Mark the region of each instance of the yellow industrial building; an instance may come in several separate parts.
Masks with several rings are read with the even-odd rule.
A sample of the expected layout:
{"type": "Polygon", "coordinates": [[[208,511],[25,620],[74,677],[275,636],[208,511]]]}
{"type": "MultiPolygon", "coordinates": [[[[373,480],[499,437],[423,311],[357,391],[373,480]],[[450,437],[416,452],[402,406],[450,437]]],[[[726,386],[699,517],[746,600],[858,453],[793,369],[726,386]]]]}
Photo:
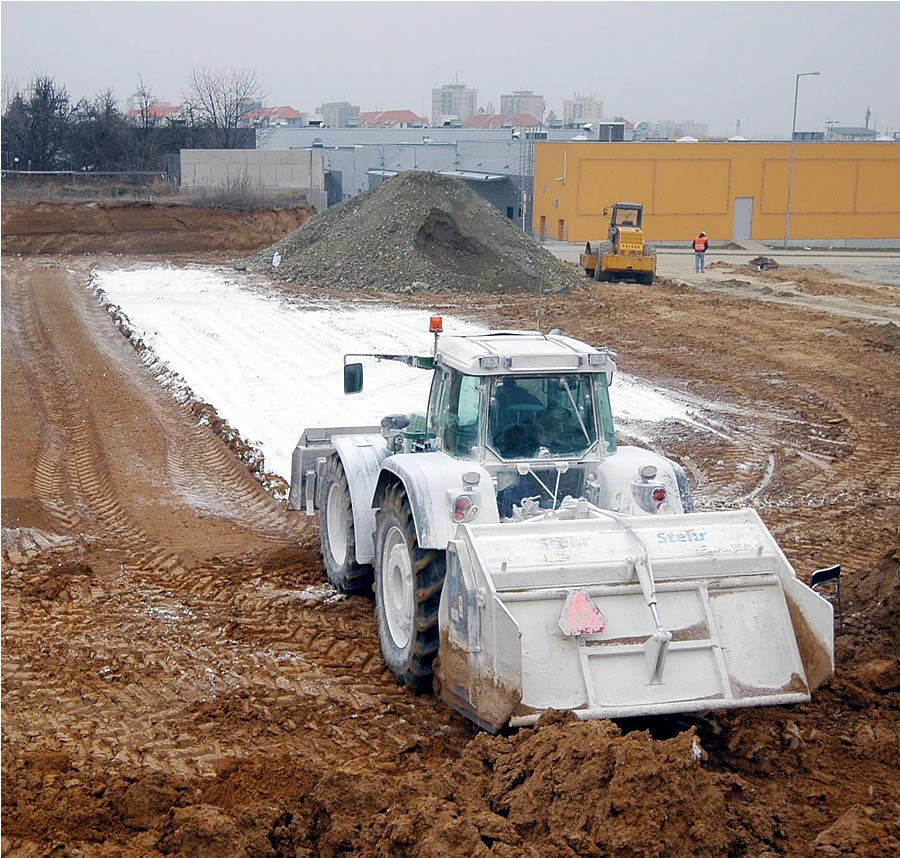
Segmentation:
{"type": "Polygon", "coordinates": [[[785,238],[788,190],[791,185],[789,240],[791,244],[829,243],[862,246],[893,246],[900,240],[900,143],[795,143],[791,169],[791,144],[743,142],[712,143],[688,142],[648,143],[542,142],[535,143],[533,202],[533,231],[537,237],[574,241],[591,241],[606,237],[609,221],[602,212],[618,200],[644,203],[644,236],[651,241],[687,241],[703,229],[712,241],[742,240],[781,241],[785,238]]]}

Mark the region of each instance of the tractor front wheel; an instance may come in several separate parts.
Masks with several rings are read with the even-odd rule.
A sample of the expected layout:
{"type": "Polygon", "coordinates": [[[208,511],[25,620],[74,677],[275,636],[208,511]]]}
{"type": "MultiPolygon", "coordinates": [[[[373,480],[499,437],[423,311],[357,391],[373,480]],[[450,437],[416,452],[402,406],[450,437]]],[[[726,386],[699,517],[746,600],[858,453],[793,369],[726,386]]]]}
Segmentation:
{"type": "Polygon", "coordinates": [[[434,549],[419,548],[409,500],[403,484],[395,483],[387,487],[380,499],[376,520],[375,568],[375,600],[380,644],[385,661],[398,680],[415,691],[430,691],[433,684],[433,663],[439,647],[438,610],[446,566],[446,552],[434,549]]]}

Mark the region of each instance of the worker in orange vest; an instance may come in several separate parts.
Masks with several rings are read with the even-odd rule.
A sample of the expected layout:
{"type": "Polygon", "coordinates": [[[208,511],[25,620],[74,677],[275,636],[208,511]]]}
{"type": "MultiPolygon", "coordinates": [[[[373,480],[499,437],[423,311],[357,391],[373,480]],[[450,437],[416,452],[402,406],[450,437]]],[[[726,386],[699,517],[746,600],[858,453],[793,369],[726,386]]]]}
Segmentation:
{"type": "Polygon", "coordinates": [[[705,273],[705,255],[708,245],[708,240],[704,231],[701,231],[693,240],[691,245],[695,254],[695,271],[698,273],[705,273]]]}

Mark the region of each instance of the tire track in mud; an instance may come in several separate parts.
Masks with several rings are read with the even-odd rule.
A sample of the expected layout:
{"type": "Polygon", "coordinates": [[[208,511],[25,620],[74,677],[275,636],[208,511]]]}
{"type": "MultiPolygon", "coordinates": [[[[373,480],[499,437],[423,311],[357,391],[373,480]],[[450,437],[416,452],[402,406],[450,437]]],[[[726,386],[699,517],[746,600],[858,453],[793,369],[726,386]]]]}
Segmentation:
{"type": "MultiPolygon", "coordinates": [[[[179,494],[193,507],[233,518],[262,538],[274,542],[294,542],[298,539],[297,529],[285,515],[284,508],[247,469],[227,446],[238,434],[225,424],[223,433],[199,422],[191,409],[192,404],[208,407],[196,397],[181,377],[158,359],[133,332],[130,320],[120,308],[111,302],[102,290],[88,283],[91,293],[158,383],[161,394],[178,407],[178,413],[174,418],[167,408],[157,409],[152,416],[162,424],[166,437],[180,437],[180,444],[169,444],[166,451],[168,475],[179,494]]],[[[96,321],[83,312],[83,320],[101,348],[109,330],[96,331],[96,321]]]]}
{"type": "MultiPolygon", "coordinates": [[[[234,539],[240,558],[205,556],[189,566],[143,527],[141,505],[130,513],[119,499],[115,476],[108,464],[110,415],[90,410],[104,393],[84,388],[72,343],[59,336],[66,283],[42,280],[37,290],[31,268],[17,280],[4,278],[4,326],[15,333],[24,370],[31,381],[43,431],[32,481],[33,495],[51,508],[67,509],[65,522],[79,521],[89,541],[12,565],[4,561],[4,733],[11,749],[63,750],[77,767],[95,771],[140,767],[186,778],[211,776],[224,760],[269,753],[295,754],[300,745],[321,761],[387,755],[446,726],[447,714],[425,703],[413,729],[404,717],[415,702],[391,677],[380,656],[370,602],[340,598],[330,588],[302,583],[321,580],[318,556],[295,545],[316,531],[296,526],[207,426],[198,424],[189,404],[174,405],[166,390],[139,401],[147,411],[143,431],[159,435],[162,472],[150,472],[150,481],[173,493],[172,510],[186,501],[202,514],[194,527],[212,552],[222,522],[235,521],[243,532],[234,539]],[[117,568],[111,575],[91,568],[97,555],[117,568]]],[[[97,381],[116,396],[116,380],[97,381]]]]}
{"type": "MultiPolygon", "coordinates": [[[[780,391],[796,405],[766,411],[727,406],[716,412],[717,419],[723,419],[722,432],[730,438],[708,454],[702,450],[703,439],[684,463],[702,500],[701,505],[737,507],[750,505],[781,520],[787,512],[792,520],[772,525],[776,538],[788,533],[793,543],[790,553],[805,557],[822,556],[822,547],[807,523],[816,510],[840,518],[840,509],[865,504],[895,504],[900,494],[900,436],[888,425],[874,421],[871,413],[862,412],[841,388],[846,380],[826,378],[821,372],[792,367],[788,388],[780,391]]],[[[882,555],[882,542],[857,529],[843,532],[834,562],[841,562],[847,571],[867,568],[882,555]]]]}
{"type": "MultiPolygon", "coordinates": [[[[215,514],[226,515],[246,525],[263,539],[279,543],[291,543],[298,538],[297,531],[286,518],[284,508],[255,481],[247,473],[246,469],[208,429],[195,425],[187,438],[187,444],[169,445],[166,452],[167,473],[176,491],[194,508],[206,509],[215,514]]],[[[181,407],[185,419],[181,424],[181,434],[185,435],[184,427],[193,419],[188,407],[181,407]]],[[[161,422],[168,428],[169,420],[162,417],[161,422]]]]}
{"type": "MultiPolygon", "coordinates": [[[[218,588],[219,597],[146,587],[118,588],[112,593],[80,581],[67,588],[65,597],[4,618],[5,633],[15,640],[4,662],[4,706],[28,712],[28,719],[6,718],[4,725],[9,741],[35,749],[63,747],[75,765],[130,766],[163,769],[182,777],[211,776],[224,760],[270,753],[295,753],[299,743],[317,759],[345,759],[385,754],[440,728],[447,718],[426,705],[412,728],[403,717],[413,700],[386,675],[377,647],[369,606],[352,605],[328,591],[280,591],[252,577],[235,586],[215,588],[216,574],[207,572],[193,578],[193,590],[205,593],[218,588]],[[45,635],[53,627],[62,639],[45,635]]],[[[44,583],[37,574],[31,586],[44,583]]]]}
{"type": "Polygon", "coordinates": [[[11,285],[9,307],[21,338],[23,363],[35,381],[39,397],[38,406],[44,417],[33,486],[35,494],[51,511],[58,506],[60,498],[66,498],[62,515],[57,517],[64,527],[71,528],[77,516],[81,525],[91,526],[117,541],[124,550],[135,555],[134,564],[154,570],[171,568],[179,563],[177,555],[158,545],[154,545],[148,536],[120,505],[109,474],[103,451],[84,392],[67,369],[41,313],[35,292],[17,284],[11,285]]]}
{"type": "MultiPolygon", "coordinates": [[[[675,396],[692,416],[693,430],[680,425],[666,426],[653,448],[664,455],[676,453],[689,475],[699,509],[755,507],[764,517],[803,578],[814,568],[839,561],[849,574],[868,568],[882,556],[884,543],[897,538],[896,504],[900,494],[900,437],[897,432],[866,409],[865,397],[848,396],[848,378],[795,364],[788,369],[763,374],[761,378],[776,385],[777,395],[769,409],[675,396]],[[886,507],[885,521],[878,534],[844,525],[844,515],[862,507],[886,507]],[[814,522],[832,521],[830,538],[823,539],[814,522]]],[[[864,386],[867,380],[861,376],[858,385],[864,386]]]]}

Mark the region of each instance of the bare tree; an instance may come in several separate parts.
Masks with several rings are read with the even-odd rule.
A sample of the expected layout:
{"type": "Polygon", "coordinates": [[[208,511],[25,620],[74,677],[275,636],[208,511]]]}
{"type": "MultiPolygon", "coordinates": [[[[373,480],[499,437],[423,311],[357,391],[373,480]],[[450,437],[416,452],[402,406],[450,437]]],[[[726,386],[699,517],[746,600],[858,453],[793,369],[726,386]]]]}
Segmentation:
{"type": "Polygon", "coordinates": [[[237,148],[245,137],[240,130],[242,126],[242,117],[249,111],[260,108],[267,94],[258,80],[255,70],[243,68],[212,70],[205,68],[194,68],[191,74],[186,101],[186,114],[193,117],[195,122],[211,131],[211,144],[218,148],[237,148]]]}
{"type": "Polygon", "coordinates": [[[138,112],[136,117],[138,126],[146,135],[154,123],[152,113],[152,107],[158,100],[153,94],[151,88],[145,84],[141,75],[139,73],[135,94],[137,98],[135,108],[138,112]]]}
{"type": "Polygon", "coordinates": [[[147,162],[151,160],[152,141],[153,130],[156,124],[152,109],[158,100],[154,95],[150,86],[144,82],[143,77],[139,73],[135,95],[135,105],[133,110],[137,111],[134,117],[137,130],[137,144],[139,161],[147,162]]]}
{"type": "Polygon", "coordinates": [[[19,86],[15,79],[3,74],[2,81],[2,97],[0,97],[0,109],[2,109],[2,114],[5,115],[12,104],[13,101],[19,93],[19,86]]]}

